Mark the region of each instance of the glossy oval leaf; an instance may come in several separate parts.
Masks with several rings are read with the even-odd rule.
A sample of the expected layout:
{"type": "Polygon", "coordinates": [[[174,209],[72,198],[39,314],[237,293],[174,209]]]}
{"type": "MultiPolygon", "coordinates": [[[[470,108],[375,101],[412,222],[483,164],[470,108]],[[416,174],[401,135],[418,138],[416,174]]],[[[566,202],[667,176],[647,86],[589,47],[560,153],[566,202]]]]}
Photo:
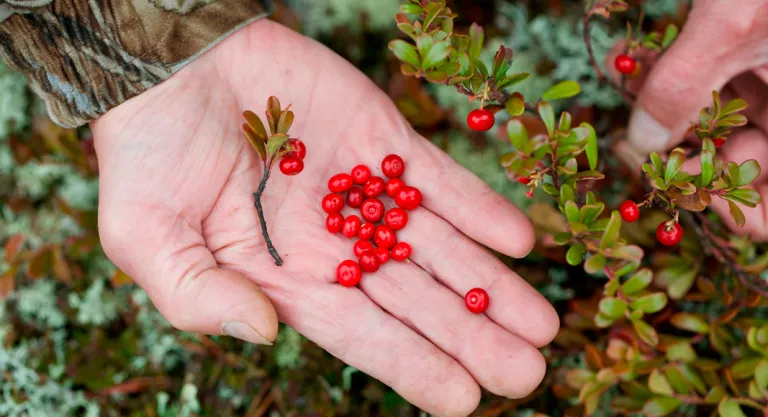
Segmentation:
{"type": "Polygon", "coordinates": [[[415,47],[409,43],[403,40],[394,40],[389,43],[389,49],[394,53],[396,57],[402,61],[407,63],[416,68],[421,68],[421,61],[418,53],[415,47]]]}

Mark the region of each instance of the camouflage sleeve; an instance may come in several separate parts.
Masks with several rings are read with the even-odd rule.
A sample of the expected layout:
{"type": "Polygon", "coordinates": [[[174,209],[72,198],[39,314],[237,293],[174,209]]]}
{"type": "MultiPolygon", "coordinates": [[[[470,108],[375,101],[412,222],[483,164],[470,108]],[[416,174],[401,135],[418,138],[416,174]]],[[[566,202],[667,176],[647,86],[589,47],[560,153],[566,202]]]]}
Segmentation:
{"type": "Polygon", "coordinates": [[[163,81],[206,50],[231,33],[253,21],[265,17],[270,11],[270,0],[0,0],[0,57],[9,65],[25,74],[35,92],[45,101],[51,118],[63,127],[76,127],[86,123],[121,103],[163,81]]]}

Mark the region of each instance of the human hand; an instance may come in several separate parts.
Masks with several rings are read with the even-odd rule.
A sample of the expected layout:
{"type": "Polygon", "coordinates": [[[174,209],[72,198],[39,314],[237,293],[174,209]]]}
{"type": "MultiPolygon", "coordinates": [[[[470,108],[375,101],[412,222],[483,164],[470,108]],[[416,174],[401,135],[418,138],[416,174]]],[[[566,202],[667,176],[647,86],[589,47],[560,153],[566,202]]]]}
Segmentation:
{"type": "Polygon", "coordinates": [[[558,329],[558,316],[543,297],[475,241],[512,256],[526,256],[534,242],[533,230],[522,212],[410,128],[388,97],[360,72],[323,46],[265,19],[238,31],[163,83],[113,109],[92,124],[100,167],[99,231],[107,256],[141,285],[172,325],[183,330],[208,334],[227,334],[262,344],[275,339],[278,318],[343,361],[379,379],[426,412],[442,416],[467,415],[478,405],[481,386],[498,395],[521,398],[533,390],[544,376],[546,365],[537,348],[551,342],[558,329]],[[320,201],[327,192],[327,178],[363,162],[373,168],[389,153],[398,153],[408,164],[403,180],[423,190],[424,206],[410,213],[409,227],[399,232],[399,238],[413,245],[412,263],[389,262],[374,274],[365,275],[358,288],[344,288],[335,282],[336,265],[353,254],[349,239],[327,233],[320,201]],[[271,237],[285,264],[278,268],[266,249],[252,199],[262,172],[260,160],[240,130],[243,109],[263,114],[266,98],[274,94],[297,114],[291,133],[301,138],[309,148],[302,174],[290,178],[274,172],[262,200],[271,237]],[[473,315],[464,308],[463,294],[472,287],[485,287],[492,300],[486,315],[473,315]]]}
{"type": "MultiPolygon", "coordinates": [[[[653,68],[646,78],[630,88],[639,92],[629,127],[629,139],[636,149],[644,154],[671,148],[680,143],[691,125],[697,121],[700,110],[712,104],[711,91],[722,90],[723,102],[739,96],[750,104],[745,114],[753,125],[747,129],[736,131],[718,153],[718,158],[739,163],[749,159],[756,159],[764,168],[768,162],[768,0],[744,0],[736,3],[716,0],[697,0],[680,35],[668,51],[655,62],[653,57],[646,57],[645,65],[653,63],[653,68]]],[[[724,222],[737,234],[748,234],[755,240],[768,240],[768,172],[764,170],[752,185],[763,197],[763,202],[755,208],[743,207],[747,225],[739,229],[729,214],[728,202],[719,198],[713,198],[711,207],[722,215],[724,222]]],[[[700,172],[699,162],[696,158],[683,168],[694,174],[700,172]]]]}

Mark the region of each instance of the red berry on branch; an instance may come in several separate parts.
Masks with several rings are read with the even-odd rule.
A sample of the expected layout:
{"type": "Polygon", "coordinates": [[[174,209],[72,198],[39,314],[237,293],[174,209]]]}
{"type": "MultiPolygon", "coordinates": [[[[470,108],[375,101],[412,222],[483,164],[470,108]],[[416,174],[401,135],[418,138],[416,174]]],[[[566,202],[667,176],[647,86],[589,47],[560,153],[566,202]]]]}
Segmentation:
{"type": "Polygon", "coordinates": [[[368,240],[372,239],[375,229],[375,224],[370,222],[366,222],[361,225],[358,231],[358,238],[362,240],[368,240]]]}
{"type": "Polygon", "coordinates": [[[362,253],[359,258],[359,264],[361,268],[364,272],[376,272],[380,266],[380,262],[373,250],[369,250],[369,251],[362,253]]]}
{"type": "Polygon", "coordinates": [[[328,183],[328,187],[331,192],[337,193],[341,193],[347,191],[352,187],[353,183],[352,177],[348,174],[344,173],[340,173],[333,176],[329,179],[328,183]]]}
{"type": "Polygon", "coordinates": [[[363,191],[366,196],[371,197],[376,197],[383,192],[385,187],[385,183],[383,179],[377,176],[373,176],[363,185],[363,191]]]}
{"type": "Polygon", "coordinates": [[[640,216],[640,209],[638,205],[634,201],[626,200],[620,205],[619,210],[621,216],[624,221],[630,222],[634,222],[638,220],[640,216]]]}
{"type": "Polygon", "coordinates": [[[361,221],[359,217],[355,215],[350,215],[344,219],[342,230],[342,234],[348,238],[352,238],[356,236],[361,225],[361,221]]]}
{"type": "Polygon", "coordinates": [[[679,243],[683,236],[683,229],[680,224],[675,222],[672,226],[669,226],[668,222],[661,222],[657,228],[656,233],[657,240],[663,245],[668,246],[673,246],[679,243]]]}
{"type": "Polygon", "coordinates": [[[489,305],[489,297],[486,291],[480,288],[474,288],[469,290],[465,296],[465,304],[467,309],[471,312],[477,314],[481,314],[486,311],[489,305]]]}
{"type": "Polygon", "coordinates": [[[533,198],[534,194],[534,190],[532,189],[528,189],[530,190],[526,193],[526,197],[530,199],[531,198],[533,198]]]}
{"type": "Polygon", "coordinates": [[[345,260],[338,265],[337,270],[337,281],[342,285],[346,287],[352,287],[358,284],[362,276],[362,272],[359,264],[352,260],[345,260]]]}
{"type": "Polygon", "coordinates": [[[304,164],[302,160],[295,156],[285,156],[280,160],[279,164],[279,168],[282,173],[286,175],[291,176],[299,174],[304,168],[304,164]]]}
{"type": "Polygon", "coordinates": [[[384,217],[384,221],[387,226],[396,231],[402,229],[406,226],[408,219],[408,213],[401,208],[392,208],[385,213],[384,217]]]}
{"type": "Polygon", "coordinates": [[[365,197],[363,190],[359,187],[353,187],[348,191],[346,201],[349,206],[353,208],[359,208],[362,204],[365,197]]]}
{"type": "Polygon", "coordinates": [[[714,145],[716,148],[720,148],[722,146],[726,143],[726,139],[724,138],[716,138],[712,140],[714,145]]]}
{"type": "Polygon", "coordinates": [[[322,201],[322,207],[325,212],[328,213],[340,212],[344,205],[344,201],[342,196],[336,193],[332,193],[325,196],[322,201]]]}
{"type": "Polygon", "coordinates": [[[379,262],[382,265],[387,262],[390,258],[390,251],[385,248],[377,248],[373,251],[379,262]]]}
{"type": "Polygon", "coordinates": [[[356,257],[360,257],[365,252],[374,250],[374,246],[372,242],[368,240],[358,240],[353,246],[353,251],[356,257]]]}
{"type": "Polygon", "coordinates": [[[374,234],[374,241],[377,247],[389,249],[393,247],[397,242],[395,232],[386,226],[381,225],[376,227],[374,234]]]}
{"type": "Polygon", "coordinates": [[[360,209],[362,217],[367,221],[372,222],[377,222],[383,218],[385,208],[383,203],[379,199],[375,198],[367,198],[362,204],[360,209]]]}
{"type": "Polygon", "coordinates": [[[488,131],[494,126],[495,122],[495,117],[493,113],[486,109],[475,109],[470,112],[467,118],[467,123],[469,127],[473,130],[478,131],[488,131]]]}
{"type": "Polygon", "coordinates": [[[339,212],[335,212],[329,214],[326,221],[326,227],[330,233],[337,233],[342,231],[343,221],[344,223],[344,218],[339,212]]]}
{"type": "Polygon", "coordinates": [[[530,177],[519,177],[518,180],[519,183],[526,185],[530,183],[531,179],[530,177]]]}
{"type": "Polygon", "coordinates": [[[637,63],[635,59],[625,54],[623,54],[616,57],[614,64],[617,71],[621,73],[626,75],[631,74],[635,71],[637,67],[637,63]]]}
{"type": "Polygon", "coordinates": [[[403,174],[405,169],[405,165],[403,159],[399,156],[395,154],[390,154],[383,159],[381,166],[382,172],[389,178],[398,178],[403,174]]]}
{"type": "Polygon", "coordinates": [[[288,141],[288,149],[294,149],[287,155],[297,157],[303,160],[307,154],[306,145],[299,139],[295,138],[288,141]]]}
{"type": "Polygon", "coordinates": [[[409,258],[412,252],[412,248],[411,245],[405,242],[399,242],[391,249],[391,256],[393,260],[399,261],[403,261],[409,258]]]}
{"type": "Polygon", "coordinates": [[[385,188],[386,192],[390,197],[394,197],[396,192],[406,184],[402,179],[398,178],[393,178],[386,181],[385,188]]]}
{"type": "Polygon", "coordinates": [[[421,205],[422,200],[422,196],[421,192],[417,189],[413,187],[409,186],[404,186],[398,190],[396,194],[394,199],[396,204],[401,208],[407,210],[411,210],[415,209],[421,205]]]}
{"type": "Polygon", "coordinates": [[[370,169],[366,166],[361,164],[354,167],[351,172],[351,175],[355,183],[360,185],[364,184],[370,178],[371,174],[370,169]]]}

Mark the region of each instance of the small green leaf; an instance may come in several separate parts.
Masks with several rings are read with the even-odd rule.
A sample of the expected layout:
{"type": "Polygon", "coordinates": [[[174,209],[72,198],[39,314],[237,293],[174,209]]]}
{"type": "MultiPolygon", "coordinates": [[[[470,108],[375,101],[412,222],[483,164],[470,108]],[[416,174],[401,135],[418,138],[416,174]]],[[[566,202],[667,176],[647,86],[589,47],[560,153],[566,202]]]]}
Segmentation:
{"type": "Polygon", "coordinates": [[[737,401],[730,399],[726,399],[719,403],[718,412],[721,417],[747,417],[741,409],[739,404],[737,401]]]}
{"type": "Polygon", "coordinates": [[[571,242],[572,238],[572,234],[568,232],[562,232],[555,234],[554,239],[555,243],[559,245],[565,245],[571,242]]]}
{"type": "Polygon", "coordinates": [[[597,313],[594,318],[595,325],[600,328],[606,328],[611,326],[615,321],[616,320],[599,313],[597,313]]]}
{"type": "Polygon", "coordinates": [[[504,79],[496,84],[497,89],[502,89],[507,88],[525,80],[531,75],[525,72],[521,72],[523,73],[513,74],[504,79]]]}
{"type": "Polygon", "coordinates": [[[445,83],[448,79],[448,75],[444,72],[440,71],[428,71],[425,75],[426,79],[430,82],[437,84],[441,84],[445,83]]]}
{"type": "Polygon", "coordinates": [[[511,66],[511,61],[513,56],[513,52],[511,49],[507,48],[501,45],[495,55],[491,73],[492,73],[495,79],[503,79],[511,66]]]}
{"type": "Polygon", "coordinates": [[[579,265],[583,260],[583,258],[586,253],[586,246],[580,243],[576,244],[572,245],[569,249],[566,254],[566,259],[569,264],[573,266],[579,265]]]}
{"type": "Polygon", "coordinates": [[[716,386],[711,388],[705,398],[705,402],[709,404],[713,404],[718,403],[727,396],[727,392],[720,386],[716,386]]]}
{"type": "Polygon", "coordinates": [[[250,127],[252,131],[262,142],[266,142],[268,136],[265,128],[262,122],[258,116],[251,111],[246,111],[242,114],[245,118],[247,123],[250,127]]]}
{"type": "Polygon", "coordinates": [[[675,40],[677,36],[679,31],[676,25],[670,23],[666,29],[661,43],[663,48],[665,49],[675,40]]]}
{"type": "Polygon", "coordinates": [[[264,142],[251,128],[249,124],[243,124],[243,129],[246,136],[253,147],[258,153],[262,161],[266,161],[266,152],[264,142]]]}
{"type": "Polygon", "coordinates": [[[525,110],[525,104],[523,96],[518,93],[514,93],[505,103],[505,108],[511,116],[518,116],[522,114],[525,110]]]}
{"type": "Polygon", "coordinates": [[[570,223],[580,222],[580,212],[578,207],[574,201],[568,201],[565,205],[565,213],[566,217],[570,223]]]}
{"type": "Polygon", "coordinates": [[[564,206],[565,202],[570,201],[575,199],[574,190],[570,185],[563,185],[560,189],[560,204],[564,206]]]}
{"type": "Polygon", "coordinates": [[[576,82],[571,80],[567,80],[559,83],[553,86],[543,93],[542,98],[544,100],[550,101],[553,100],[569,98],[579,94],[581,91],[581,86],[576,82]]]}
{"type": "Polygon", "coordinates": [[[758,387],[762,390],[768,389],[768,361],[762,360],[755,370],[755,380],[758,387]]]}
{"type": "Polygon", "coordinates": [[[652,314],[662,310],[666,306],[668,299],[666,293],[656,293],[647,295],[639,298],[632,302],[630,305],[633,310],[639,309],[648,314],[652,314]]]}
{"type": "Polygon", "coordinates": [[[680,149],[674,149],[671,153],[667,162],[664,178],[667,183],[671,182],[677,174],[681,168],[686,159],[685,154],[680,149]]]}
{"type": "Polygon", "coordinates": [[[431,35],[426,33],[423,33],[416,37],[416,47],[418,52],[421,57],[425,57],[429,52],[431,48],[434,43],[434,39],[431,35]]]}
{"type": "Polygon", "coordinates": [[[402,13],[415,15],[419,15],[422,13],[422,9],[420,5],[414,4],[404,4],[400,6],[400,10],[402,13]]]}
{"type": "Polygon", "coordinates": [[[538,109],[540,116],[546,127],[550,137],[553,135],[555,128],[555,117],[554,110],[551,105],[547,102],[542,102],[538,104],[538,109]]]}
{"type": "Polygon", "coordinates": [[[600,249],[605,249],[611,247],[619,240],[622,223],[621,217],[618,211],[614,210],[611,214],[611,218],[601,239],[600,244],[600,249]]]}
{"type": "Polygon", "coordinates": [[[730,368],[732,377],[736,380],[742,380],[750,378],[755,374],[756,368],[764,359],[758,355],[757,357],[745,358],[740,359],[733,363],[730,368]]]}
{"type": "Polygon", "coordinates": [[[277,123],[280,117],[281,113],[281,106],[280,102],[278,98],[274,96],[269,96],[267,103],[267,117],[270,129],[271,134],[279,133],[277,130],[277,123]]]}
{"type": "Polygon", "coordinates": [[[613,297],[605,297],[600,301],[599,306],[599,312],[608,317],[615,319],[619,318],[623,316],[627,310],[627,303],[623,300],[618,299],[613,297]]]}
{"type": "Polygon", "coordinates": [[[422,7],[425,13],[426,13],[423,22],[424,29],[426,30],[429,26],[443,9],[444,8],[437,3],[429,3],[422,7]]]}
{"type": "Polygon", "coordinates": [[[654,346],[658,344],[658,335],[656,331],[649,325],[643,321],[638,319],[639,320],[633,320],[632,323],[636,333],[640,338],[642,340],[649,344],[654,346]]]}
{"type": "Polygon", "coordinates": [[[760,166],[756,160],[749,160],[742,163],[739,167],[739,174],[738,178],[735,182],[736,187],[741,187],[749,184],[753,182],[759,175],[761,171],[760,166]]]}
{"type": "Polygon", "coordinates": [[[266,147],[267,154],[271,157],[275,155],[280,149],[287,140],[289,139],[287,135],[280,133],[272,135],[268,140],[266,147]]]}
{"type": "Polygon", "coordinates": [[[587,143],[586,152],[589,164],[591,170],[595,170],[597,168],[598,158],[598,143],[596,133],[593,127],[589,124],[585,122],[579,126],[584,127],[589,130],[589,134],[587,137],[587,143]]]}
{"type": "Polygon", "coordinates": [[[482,79],[478,79],[479,83],[478,88],[475,88],[475,90],[478,90],[480,85],[489,77],[489,73],[487,68],[485,64],[481,61],[479,59],[475,59],[477,60],[474,60],[474,65],[482,76],[482,79]]]}
{"type": "Polygon", "coordinates": [[[621,288],[621,292],[625,295],[630,295],[638,293],[643,290],[651,283],[653,274],[650,269],[645,268],[638,271],[628,280],[623,284],[621,288]]]}
{"type": "Polygon", "coordinates": [[[289,110],[285,110],[281,112],[281,114],[277,126],[277,132],[280,133],[288,134],[288,132],[293,123],[294,119],[294,113],[289,110]]]}
{"type": "Polygon", "coordinates": [[[394,53],[396,57],[402,61],[407,63],[416,68],[421,68],[421,63],[418,52],[414,46],[403,40],[394,40],[389,43],[389,49],[394,53]]]}
{"type": "Polygon", "coordinates": [[[423,56],[422,69],[427,70],[435,67],[442,63],[449,55],[452,47],[450,39],[446,39],[439,42],[435,42],[430,48],[426,56],[423,56]]]}
{"type": "Polygon", "coordinates": [[[690,394],[692,389],[692,385],[691,384],[680,371],[679,369],[673,366],[667,366],[665,369],[666,376],[674,390],[678,393],[686,395],[690,394]]]}
{"type": "Polygon", "coordinates": [[[714,177],[715,170],[714,163],[714,154],[710,151],[706,150],[701,152],[701,187],[708,187],[714,177]]]}
{"type": "Polygon", "coordinates": [[[527,130],[520,120],[516,119],[512,119],[507,124],[507,130],[508,136],[512,145],[519,151],[524,151],[526,147],[528,140],[527,130]]]}
{"type": "Polygon", "coordinates": [[[697,356],[695,350],[691,347],[690,343],[684,342],[679,342],[668,347],[666,354],[668,360],[672,362],[679,361],[687,363],[695,360],[697,356]]]}
{"type": "Polygon", "coordinates": [[[584,268],[587,273],[594,274],[602,270],[605,265],[607,259],[603,255],[599,254],[595,254],[588,259],[584,264],[584,268]]]}
{"type": "Polygon", "coordinates": [[[649,376],[648,383],[648,388],[653,392],[657,394],[664,395],[674,395],[674,391],[667,378],[659,369],[654,369],[649,376]]]}
{"type": "Polygon", "coordinates": [[[761,195],[756,191],[752,189],[745,188],[741,189],[735,189],[728,192],[723,196],[726,198],[750,207],[754,207],[758,205],[762,200],[761,195]]]}
{"type": "Polygon", "coordinates": [[[677,313],[670,318],[670,323],[674,326],[680,329],[690,331],[695,333],[704,334],[708,333],[709,329],[709,324],[699,316],[688,313],[677,313]]]}
{"type": "Polygon", "coordinates": [[[656,152],[652,152],[651,155],[651,159],[652,163],[657,175],[663,177],[665,174],[664,164],[663,163],[660,156],[656,152]]]}
{"type": "Polygon", "coordinates": [[[738,98],[728,102],[721,110],[721,114],[724,116],[740,112],[748,108],[748,103],[742,99],[738,98]]]}
{"type": "Polygon", "coordinates": [[[738,227],[742,227],[746,224],[746,219],[744,214],[740,207],[737,206],[734,202],[729,200],[728,203],[731,217],[734,221],[738,227]]]}
{"type": "Polygon", "coordinates": [[[603,212],[605,207],[603,203],[596,203],[582,206],[580,210],[580,221],[585,224],[589,225],[603,212]]]}
{"type": "Polygon", "coordinates": [[[469,54],[471,59],[474,60],[479,57],[483,47],[484,39],[484,32],[481,26],[480,26],[475,23],[473,23],[470,28],[469,32],[470,36],[470,45],[469,54]]]}
{"type": "Polygon", "coordinates": [[[633,245],[625,245],[613,249],[610,254],[611,258],[628,260],[631,261],[640,262],[642,259],[644,254],[643,250],[639,246],[633,245]]]}

